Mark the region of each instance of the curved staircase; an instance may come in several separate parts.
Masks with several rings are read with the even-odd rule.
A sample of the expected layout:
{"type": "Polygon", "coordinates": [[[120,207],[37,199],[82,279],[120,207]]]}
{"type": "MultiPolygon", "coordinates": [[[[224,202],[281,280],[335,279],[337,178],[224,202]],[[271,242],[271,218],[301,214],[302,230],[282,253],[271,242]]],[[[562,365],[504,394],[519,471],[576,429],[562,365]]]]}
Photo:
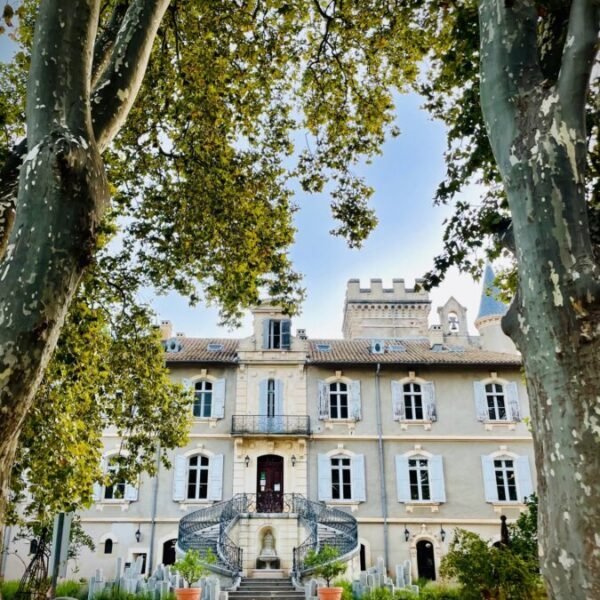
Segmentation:
{"type": "MultiPolygon", "coordinates": [[[[180,522],[177,547],[181,553],[194,548],[202,554],[209,550],[214,554],[217,560],[214,564],[207,565],[211,571],[237,579],[243,570],[243,550],[231,540],[229,534],[239,519],[257,513],[256,494],[236,494],[231,499],[196,511],[182,518],[180,522]]],[[[305,576],[310,574],[312,569],[305,567],[304,562],[308,553],[325,545],[333,546],[339,550],[338,560],[347,561],[359,551],[357,522],[353,516],[343,511],[328,507],[324,503],[311,501],[299,494],[284,494],[280,512],[294,514],[300,523],[308,532],[308,536],[301,545],[293,549],[293,579],[299,582],[305,576]]],[[[267,592],[264,582],[269,580],[261,579],[257,589],[267,592]]],[[[237,600],[251,597],[242,595],[237,600]]],[[[283,580],[273,580],[279,583],[283,580]]]]}

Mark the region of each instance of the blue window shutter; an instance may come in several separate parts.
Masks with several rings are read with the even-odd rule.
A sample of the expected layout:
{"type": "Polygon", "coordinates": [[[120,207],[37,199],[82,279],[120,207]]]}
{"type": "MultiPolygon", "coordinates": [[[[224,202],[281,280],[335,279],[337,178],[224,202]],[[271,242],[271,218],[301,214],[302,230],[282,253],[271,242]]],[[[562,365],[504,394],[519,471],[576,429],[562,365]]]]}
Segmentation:
{"type": "Polygon", "coordinates": [[[265,349],[269,349],[269,333],[271,320],[267,319],[266,318],[263,322],[263,341],[262,348],[265,349]]]}
{"type": "Polygon", "coordinates": [[[365,464],[364,455],[357,455],[351,458],[351,472],[352,500],[362,502],[366,501],[366,483],[365,464]]]}
{"type": "Polygon", "coordinates": [[[291,341],[291,322],[289,319],[281,320],[281,349],[290,349],[291,341]]]}
{"type": "Polygon", "coordinates": [[[422,386],[422,391],[424,400],[425,408],[425,418],[430,421],[434,422],[437,421],[437,410],[435,396],[435,390],[433,382],[425,382],[422,386]]]}
{"type": "Polygon", "coordinates": [[[403,455],[396,455],[395,460],[396,468],[397,497],[399,502],[410,502],[411,499],[409,474],[408,465],[408,457],[403,455]]]}
{"type": "Polygon", "coordinates": [[[350,385],[350,394],[351,418],[358,420],[362,419],[361,399],[360,380],[353,380],[350,385]]]}
{"type": "Polygon", "coordinates": [[[225,379],[220,379],[214,382],[213,381],[212,396],[212,403],[211,416],[214,418],[224,418],[225,391],[226,387],[225,379]]]}
{"type": "Polygon", "coordinates": [[[138,489],[137,485],[133,485],[128,483],[125,486],[124,496],[124,500],[134,502],[138,500],[138,489]]]}
{"type": "MultiPolygon", "coordinates": [[[[93,492],[92,496],[94,501],[99,502],[102,500],[103,485],[99,482],[95,482],[93,485],[93,492]]],[[[103,476],[106,474],[106,459],[103,457],[100,462],[100,469],[103,476]]]]}
{"type": "Polygon", "coordinates": [[[275,415],[274,424],[275,430],[279,432],[283,431],[284,419],[284,399],[283,392],[284,386],[283,381],[279,380],[275,380],[275,415]]]}
{"type": "Polygon", "coordinates": [[[430,478],[431,500],[435,502],[446,502],[443,466],[443,460],[441,455],[435,455],[429,459],[429,474],[430,478]]]}
{"type": "Polygon", "coordinates": [[[527,498],[532,495],[534,490],[528,456],[520,456],[515,460],[517,483],[517,488],[519,496],[518,499],[521,503],[527,498]]]}
{"type": "Polygon", "coordinates": [[[263,380],[259,382],[258,412],[259,416],[259,430],[265,432],[267,431],[268,426],[267,407],[268,385],[268,380],[263,380]]]}
{"type": "Polygon", "coordinates": [[[183,501],[186,497],[186,483],[187,461],[186,457],[182,455],[176,455],[174,462],[174,468],[173,472],[174,476],[173,483],[173,501],[183,501]]]}
{"type": "Polygon", "coordinates": [[[182,380],[182,384],[186,391],[191,391],[193,388],[192,380],[187,378],[185,378],[182,380]]]}
{"type": "Polygon", "coordinates": [[[481,456],[484,487],[484,490],[486,502],[498,502],[498,491],[496,483],[495,473],[494,469],[493,458],[486,455],[481,456]]]}
{"type": "Polygon", "coordinates": [[[504,389],[505,395],[507,402],[508,414],[509,420],[516,421],[521,421],[521,415],[519,399],[517,385],[515,382],[511,382],[504,385],[504,389]]]}
{"type": "Polygon", "coordinates": [[[330,458],[325,454],[318,454],[318,497],[319,501],[330,501],[332,498],[331,465],[330,458]]]}
{"type": "Polygon", "coordinates": [[[319,379],[318,384],[318,390],[319,412],[319,420],[325,420],[329,418],[328,386],[325,381],[319,379]]]}
{"type": "Polygon", "coordinates": [[[482,422],[488,420],[489,416],[485,391],[485,387],[483,383],[478,381],[474,383],[474,396],[475,400],[476,410],[477,419],[482,422]]]}
{"type": "Polygon", "coordinates": [[[391,384],[392,404],[393,412],[393,419],[396,421],[403,421],[405,418],[405,405],[403,391],[403,385],[398,381],[392,381],[391,384]]]}
{"type": "Polygon", "coordinates": [[[222,501],[223,485],[223,472],[224,456],[222,455],[215,455],[209,458],[208,489],[207,499],[214,501],[222,501]]]}

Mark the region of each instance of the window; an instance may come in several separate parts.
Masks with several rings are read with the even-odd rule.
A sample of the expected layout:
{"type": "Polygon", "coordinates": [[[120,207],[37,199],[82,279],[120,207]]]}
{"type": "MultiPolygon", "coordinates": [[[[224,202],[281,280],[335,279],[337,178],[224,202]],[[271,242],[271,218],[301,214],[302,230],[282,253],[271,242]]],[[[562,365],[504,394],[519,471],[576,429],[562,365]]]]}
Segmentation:
{"type": "Polygon", "coordinates": [[[329,385],[329,417],[332,419],[349,419],[349,409],[348,386],[346,383],[340,382],[334,382],[329,385]]]}
{"type": "Polygon", "coordinates": [[[417,383],[406,383],[403,387],[405,418],[407,420],[424,420],[423,399],[421,385],[417,383]]]}
{"type": "Polygon", "coordinates": [[[408,461],[410,485],[411,500],[431,500],[428,460],[425,458],[413,458],[408,461]]]}
{"type": "Polygon", "coordinates": [[[34,538],[35,539],[30,540],[29,553],[29,554],[33,555],[37,554],[38,548],[38,540],[34,538]]]}
{"type": "Polygon", "coordinates": [[[290,349],[290,336],[291,322],[287,319],[281,320],[271,319],[264,322],[264,349],[290,349]]]}
{"type": "Polygon", "coordinates": [[[106,472],[112,483],[104,487],[104,500],[120,500],[124,499],[126,485],[124,481],[114,481],[119,469],[118,465],[115,460],[109,462],[106,472]]]}
{"type": "Polygon", "coordinates": [[[518,499],[514,461],[511,459],[494,459],[494,469],[498,500],[501,501],[515,501],[518,499]]]}
{"type": "Polygon", "coordinates": [[[503,385],[498,383],[489,383],[485,385],[485,392],[488,416],[489,420],[508,420],[505,397],[503,385]]]}
{"type": "Polygon", "coordinates": [[[276,413],[276,402],[275,379],[268,379],[267,384],[266,413],[268,417],[274,417],[276,413]]]}
{"type": "Polygon", "coordinates": [[[202,417],[207,418],[212,416],[212,407],[213,385],[211,382],[203,380],[195,384],[195,392],[193,406],[193,413],[194,417],[202,417]]]}
{"type": "Polygon", "coordinates": [[[352,499],[351,465],[351,459],[346,457],[337,457],[331,459],[331,484],[332,482],[331,495],[332,499],[337,500],[348,500],[352,499]]]}
{"type": "Polygon", "coordinates": [[[457,313],[453,312],[449,312],[451,313],[448,313],[448,328],[449,332],[455,333],[459,332],[460,328],[459,325],[459,321],[457,313]]]}
{"type": "Polygon", "coordinates": [[[104,543],[104,554],[112,554],[113,550],[113,540],[109,538],[107,538],[104,543]]]}
{"type": "Polygon", "coordinates": [[[201,455],[191,456],[188,462],[187,481],[187,500],[208,499],[209,464],[209,458],[201,455]]]}

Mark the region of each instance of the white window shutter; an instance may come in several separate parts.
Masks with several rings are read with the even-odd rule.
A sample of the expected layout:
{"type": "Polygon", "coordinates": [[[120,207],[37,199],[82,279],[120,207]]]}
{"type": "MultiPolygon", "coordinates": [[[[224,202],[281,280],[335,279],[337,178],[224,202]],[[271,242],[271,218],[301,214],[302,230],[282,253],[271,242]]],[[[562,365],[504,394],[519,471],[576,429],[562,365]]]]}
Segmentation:
{"type": "Polygon", "coordinates": [[[126,484],[124,494],[124,500],[134,502],[138,500],[138,489],[137,485],[126,484]]]}
{"type": "Polygon", "coordinates": [[[318,497],[319,501],[330,501],[332,498],[331,465],[331,459],[325,454],[318,454],[318,497]]]}
{"type": "Polygon", "coordinates": [[[430,480],[431,500],[434,502],[446,502],[443,466],[443,460],[441,455],[434,455],[429,460],[429,474],[430,480]]]}
{"type": "Polygon", "coordinates": [[[207,499],[214,501],[221,501],[223,493],[223,473],[224,455],[220,454],[221,455],[215,455],[209,458],[208,489],[207,499]]]}
{"type": "Polygon", "coordinates": [[[435,390],[433,382],[427,382],[422,385],[422,391],[425,403],[426,411],[426,419],[433,422],[437,421],[437,412],[435,396],[435,390]]]}
{"type": "Polygon", "coordinates": [[[494,461],[492,457],[485,455],[481,455],[485,498],[487,502],[498,502],[498,491],[496,481],[494,466],[494,461]]]}
{"type": "Polygon", "coordinates": [[[279,380],[275,380],[275,412],[274,425],[275,431],[279,432],[283,431],[284,421],[284,394],[283,396],[284,385],[283,381],[279,380]]]}
{"type": "Polygon", "coordinates": [[[513,421],[521,421],[521,415],[519,399],[517,383],[511,382],[504,385],[506,400],[507,398],[508,413],[509,419],[513,421]]]}
{"type": "Polygon", "coordinates": [[[188,378],[184,378],[182,381],[182,384],[186,391],[190,391],[193,389],[193,385],[192,380],[188,378]]]}
{"type": "Polygon", "coordinates": [[[393,415],[393,419],[396,421],[403,421],[405,418],[405,405],[403,391],[403,385],[398,381],[392,381],[391,384],[392,401],[393,415]]]}
{"type": "Polygon", "coordinates": [[[357,455],[351,458],[351,474],[352,500],[362,502],[366,501],[366,483],[365,462],[364,455],[357,455]]]}
{"type": "Polygon", "coordinates": [[[181,455],[176,455],[174,462],[174,468],[173,472],[174,476],[173,481],[173,501],[183,501],[186,497],[186,482],[187,460],[185,456],[181,455]]]}
{"type": "Polygon", "coordinates": [[[260,431],[266,432],[268,427],[268,416],[267,418],[268,411],[267,407],[268,387],[268,380],[263,380],[259,382],[258,410],[259,420],[258,418],[260,431]]]}
{"type": "Polygon", "coordinates": [[[519,496],[518,501],[523,502],[531,496],[534,491],[529,461],[528,456],[518,456],[515,462],[516,466],[517,488],[519,496]]]}
{"type": "Polygon", "coordinates": [[[319,420],[325,420],[329,418],[329,405],[328,386],[325,381],[319,379],[318,384],[319,415],[319,420]]]}
{"type": "MultiPolygon", "coordinates": [[[[103,493],[104,487],[100,482],[95,482],[93,485],[93,492],[92,496],[94,501],[98,502],[102,501],[103,497],[103,493]]],[[[100,461],[100,469],[102,476],[106,475],[107,462],[105,457],[102,457],[100,461]]]]}
{"type": "Polygon", "coordinates": [[[262,348],[265,349],[269,349],[269,335],[270,325],[271,321],[269,319],[265,319],[263,322],[263,333],[262,348]]]}
{"type": "Polygon", "coordinates": [[[411,498],[410,489],[409,471],[408,466],[408,457],[403,455],[396,455],[395,459],[396,467],[397,496],[399,502],[410,502],[411,498]]]}
{"type": "Polygon", "coordinates": [[[225,391],[226,387],[225,379],[219,379],[213,383],[212,396],[212,405],[211,416],[214,418],[224,418],[225,391]]]}
{"type": "Polygon", "coordinates": [[[482,422],[488,420],[489,416],[487,408],[487,403],[484,384],[478,381],[474,383],[474,393],[476,408],[477,419],[482,422]]]}
{"type": "Polygon", "coordinates": [[[362,417],[361,399],[360,384],[360,380],[353,380],[350,385],[350,394],[351,418],[359,421],[362,417]]]}

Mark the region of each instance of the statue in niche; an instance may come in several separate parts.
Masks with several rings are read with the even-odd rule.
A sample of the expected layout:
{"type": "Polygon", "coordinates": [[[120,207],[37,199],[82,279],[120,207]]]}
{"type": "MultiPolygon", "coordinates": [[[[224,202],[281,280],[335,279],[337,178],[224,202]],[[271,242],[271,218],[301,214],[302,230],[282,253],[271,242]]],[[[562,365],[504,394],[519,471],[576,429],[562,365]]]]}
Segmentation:
{"type": "Polygon", "coordinates": [[[257,559],[257,569],[278,569],[280,562],[275,549],[275,539],[271,530],[267,530],[262,539],[262,546],[261,551],[257,559]]]}

